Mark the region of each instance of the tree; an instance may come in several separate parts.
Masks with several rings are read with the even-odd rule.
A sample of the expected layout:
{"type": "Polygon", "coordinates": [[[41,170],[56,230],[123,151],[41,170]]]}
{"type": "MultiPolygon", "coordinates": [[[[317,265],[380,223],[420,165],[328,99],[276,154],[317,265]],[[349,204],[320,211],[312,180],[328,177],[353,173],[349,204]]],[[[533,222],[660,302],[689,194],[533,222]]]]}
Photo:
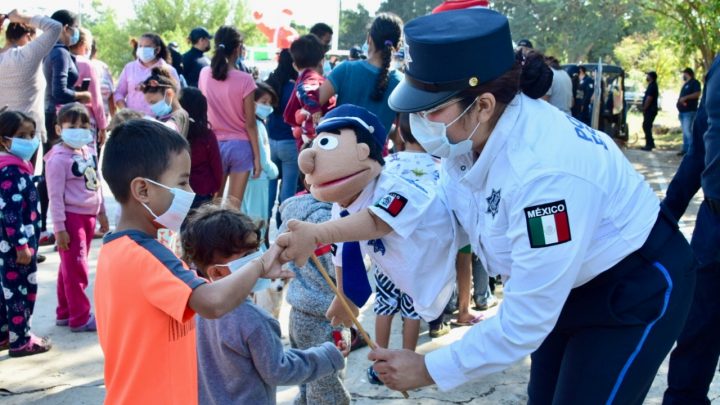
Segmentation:
{"type": "Polygon", "coordinates": [[[342,10],[341,13],[340,32],[339,37],[339,49],[348,49],[354,46],[360,46],[365,42],[368,31],[368,27],[372,20],[368,11],[362,4],[358,4],[356,10],[342,10]]]}
{"type": "Polygon", "coordinates": [[[435,0],[385,0],[380,6],[377,12],[391,12],[397,15],[406,23],[414,18],[428,14],[437,6],[441,3],[441,1],[435,0]]]}
{"type": "Polygon", "coordinates": [[[665,36],[681,48],[683,56],[688,60],[698,56],[698,61],[706,72],[709,68],[716,54],[720,49],[720,31],[717,24],[720,19],[720,3],[716,0],[643,0],[640,5],[658,18],[658,24],[665,36]]]}
{"type": "Polygon", "coordinates": [[[634,0],[598,0],[594,1],[578,0],[496,0],[491,3],[492,8],[507,16],[510,22],[511,30],[515,41],[524,38],[529,38],[539,50],[568,62],[595,62],[600,58],[606,59],[611,57],[615,45],[623,38],[634,33],[649,31],[653,25],[634,0]]]}
{"type": "Polygon", "coordinates": [[[680,84],[680,59],[678,49],[673,46],[668,46],[667,41],[657,30],[648,33],[636,34],[624,38],[615,48],[614,52],[615,58],[626,70],[629,82],[642,87],[645,79],[645,73],[649,71],[656,71],[658,75],[658,83],[664,88],[679,88],[680,84]]]}

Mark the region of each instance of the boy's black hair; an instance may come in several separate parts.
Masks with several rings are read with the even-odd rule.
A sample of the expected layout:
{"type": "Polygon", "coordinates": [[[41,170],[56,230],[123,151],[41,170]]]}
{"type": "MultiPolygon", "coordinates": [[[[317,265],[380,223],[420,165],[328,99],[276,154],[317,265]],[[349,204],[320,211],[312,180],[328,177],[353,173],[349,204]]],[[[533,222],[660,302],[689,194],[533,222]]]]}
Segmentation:
{"type": "Polygon", "coordinates": [[[295,65],[300,69],[312,68],[317,67],[324,58],[325,52],[325,48],[318,38],[318,37],[312,34],[308,34],[300,37],[291,44],[290,51],[295,65]]]}
{"type": "Polygon", "coordinates": [[[274,90],[268,83],[257,80],[256,83],[256,88],[254,94],[254,100],[256,101],[260,99],[264,94],[269,94],[271,98],[271,105],[276,106],[279,104],[279,101],[277,93],[274,90]]]}
{"type": "Polygon", "coordinates": [[[32,123],[36,129],[36,123],[30,116],[20,111],[7,110],[0,113],[0,134],[9,138],[13,137],[23,123],[27,122],[32,123]]]}
{"type": "Polygon", "coordinates": [[[407,143],[418,144],[418,142],[413,135],[411,129],[409,118],[409,113],[398,113],[398,122],[397,127],[404,142],[407,143]]]}
{"type": "Polygon", "coordinates": [[[199,207],[187,220],[181,234],[183,249],[183,258],[188,264],[192,263],[203,277],[207,277],[204,271],[206,267],[221,263],[214,262],[216,256],[228,257],[246,250],[259,248],[261,241],[261,225],[253,222],[251,218],[236,209],[223,207],[210,203],[199,207]],[[258,241],[254,244],[248,244],[246,240],[250,234],[255,234],[258,241]]]}
{"type": "Polygon", "coordinates": [[[90,117],[85,106],[77,102],[72,102],[62,106],[59,111],[56,118],[56,124],[62,126],[62,124],[67,123],[73,124],[79,121],[82,125],[90,125],[90,117]]]}
{"type": "MultiPolygon", "coordinates": [[[[353,127],[347,127],[355,132],[358,145],[359,144],[367,144],[369,148],[369,158],[377,161],[382,166],[386,165],[382,154],[383,150],[383,146],[378,145],[375,140],[371,134],[365,131],[360,131],[353,127]]],[[[326,132],[335,134],[340,136],[342,127],[341,129],[331,130],[326,131],[326,132]]]]}
{"type": "Polygon", "coordinates": [[[320,22],[321,23],[317,23],[311,27],[310,32],[311,34],[315,35],[319,38],[320,38],[328,34],[333,34],[333,29],[328,24],[320,22]]]}
{"type": "Polygon", "coordinates": [[[104,148],[102,169],[106,181],[116,200],[122,204],[128,202],[130,198],[130,184],[133,179],[140,177],[158,181],[168,168],[174,154],[189,152],[189,144],[181,135],[161,123],[144,119],[132,119],[121,124],[114,128],[104,148]]]}

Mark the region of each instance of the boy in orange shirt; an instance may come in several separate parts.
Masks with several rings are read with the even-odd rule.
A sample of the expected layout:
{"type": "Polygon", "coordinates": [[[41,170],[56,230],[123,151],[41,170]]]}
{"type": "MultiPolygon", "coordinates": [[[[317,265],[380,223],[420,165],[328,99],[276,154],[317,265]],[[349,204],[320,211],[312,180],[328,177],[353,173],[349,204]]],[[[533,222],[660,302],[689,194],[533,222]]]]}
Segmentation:
{"type": "Polygon", "coordinates": [[[194,198],[189,185],[190,159],[188,143],[176,132],[158,123],[145,120],[130,120],[115,128],[104,150],[103,174],[122,211],[116,231],[106,236],[98,259],[95,296],[98,335],[105,359],[106,404],[198,404],[197,358],[194,314],[209,318],[219,318],[244,302],[259,277],[279,278],[291,276],[292,272],[282,271],[276,260],[278,250],[273,246],[261,257],[245,265],[237,272],[214,283],[208,283],[191,271],[169,250],[156,240],[157,229],[165,228],[178,232],[194,198]]]}

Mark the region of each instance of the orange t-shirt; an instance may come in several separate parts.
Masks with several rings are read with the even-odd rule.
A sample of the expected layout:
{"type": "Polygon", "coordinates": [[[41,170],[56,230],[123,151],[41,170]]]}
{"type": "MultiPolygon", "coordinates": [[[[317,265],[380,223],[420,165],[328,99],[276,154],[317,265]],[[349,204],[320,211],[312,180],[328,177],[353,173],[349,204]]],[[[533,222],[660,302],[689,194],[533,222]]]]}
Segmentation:
{"type": "Polygon", "coordinates": [[[169,250],[149,235],[139,231],[130,230],[107,235],[99,253],[95,286],[95,304],[99,340],[105,357],[106,404],[198,404],[196,343],[194,313],[188,304],[192,290],[206,282],[189,269],[169,250]]]}

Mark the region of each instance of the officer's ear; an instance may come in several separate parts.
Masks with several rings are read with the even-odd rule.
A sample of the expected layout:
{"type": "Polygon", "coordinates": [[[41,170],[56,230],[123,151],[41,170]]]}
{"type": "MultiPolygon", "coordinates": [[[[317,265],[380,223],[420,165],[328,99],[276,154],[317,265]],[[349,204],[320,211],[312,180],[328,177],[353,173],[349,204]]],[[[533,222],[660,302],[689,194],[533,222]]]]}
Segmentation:
{"type": "Polygon", "coordinates": [[[478,118],[479,122],[484,122],[482,123],[490,122],[495,117],[497,105],[497,101],[495,97],[492,93],[487,92],[478,96],[477,101],[475,104],[475,108],[479,116],[478,118]]]}

